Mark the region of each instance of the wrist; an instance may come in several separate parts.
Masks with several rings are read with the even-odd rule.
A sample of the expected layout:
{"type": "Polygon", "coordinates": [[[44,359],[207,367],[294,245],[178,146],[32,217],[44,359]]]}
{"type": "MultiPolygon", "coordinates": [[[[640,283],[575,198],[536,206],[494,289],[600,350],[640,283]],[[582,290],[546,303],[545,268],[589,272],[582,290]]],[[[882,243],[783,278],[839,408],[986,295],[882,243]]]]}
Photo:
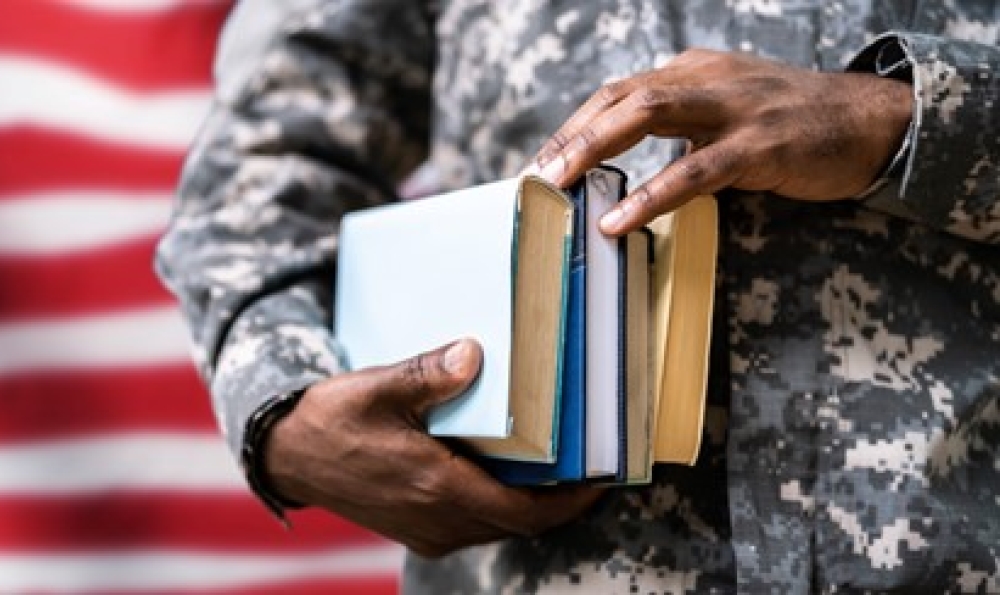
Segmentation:
{"type": "Polygon", "coordinates": [[[870,101],[867,105],[868,115],[865,127],[870,131],[872,142],[874,158],[871,164],[873,175],[866,189],[853,197],[858,200],[865,200],[901,178],[909,156],[913,130],[912,124],[914,100],[912,86],[902,81],[886,78],[875,78],[870,101]]]}
{"type": "Polygon", "coordinates": [[[268,464],[267,455],[269,445],[276,429],[289,415],[298,403],[306,389],[280,395],[268,401],[255,411],[248,421],[241,456],[241,461],[248,483],[253,491],[275,515],[283,519],[285,510],[302,508],[303,505],[284,494],[275,486],[268,464]]]}
{"type": "Polygon", "coordinates": [[[883,87],[885,93],[875,94],[870,102],[876,116],[881,116],[884,120],[875,120],[872,124],[873,130],[890,131],[889,143],[895,152],[888,153],[878,174],[867,189],[854,198],[867,200],[885,188],[899,185],[906,174],[911,160],[911,147],[915,140],[916,129],[920,118],[914,80],[913,60],[901,38],[895,34],[885,34],[860,51],[850,62],[846,69],[848,73],[856,73],[876,77],[886,83],[883,87]]]}

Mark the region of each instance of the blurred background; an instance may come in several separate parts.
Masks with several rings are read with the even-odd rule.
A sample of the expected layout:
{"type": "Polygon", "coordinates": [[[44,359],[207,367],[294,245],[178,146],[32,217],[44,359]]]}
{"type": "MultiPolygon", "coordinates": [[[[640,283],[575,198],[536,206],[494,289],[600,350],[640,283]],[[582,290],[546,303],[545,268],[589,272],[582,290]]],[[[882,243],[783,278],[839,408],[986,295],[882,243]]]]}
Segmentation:
{"type": "Polygon", "coordinates": [[[293,515],[294,530],[288,532],[251,497],[217,432],[207,397],[189,361],[187,336],[173,302],[150,269],[154,245],[169,216],[171,196],[185,151],[209,105],[213,51],[231,0],[0,0],[0,594],[75,593],[184,593],[217,594],[395,593],[402,552],[398,547],[331,516],[308,511],[293,515]]]}

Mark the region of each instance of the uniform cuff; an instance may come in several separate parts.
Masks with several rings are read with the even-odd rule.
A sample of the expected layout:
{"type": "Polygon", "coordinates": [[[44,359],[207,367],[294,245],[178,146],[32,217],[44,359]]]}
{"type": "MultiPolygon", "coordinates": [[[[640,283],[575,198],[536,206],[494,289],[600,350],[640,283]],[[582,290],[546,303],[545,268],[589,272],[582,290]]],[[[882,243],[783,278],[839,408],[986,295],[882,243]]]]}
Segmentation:
{"type": "MultiPolygon", "coordinates": [[[[846,71],[873,74],[907,83],[913,87],[913,64],[907,55],[905,47],[898,36],[894,34],[887,34],[878,38],[857,54],[848,64],[846,71]]],[[[919,120],[919,110],[918,103],[915,99],[909,127],[901,145],[891,161],[872,184],[854,198],[862,200],[866,200],[880,193],[887,191],[898,193],[905,177],[919,120]]]]}
{"type": "Polygon", "coordinates": [[[238,460],[251,488],[269,508],[279,516],[289,503],[274,495],[264,480],[260,457],[269,429],[284,415],[290,412],[304,390],[315,383],[345,370],[339,348],[334,341],[318,297],[303,289],[292,288],[269,296],[255,303],[243,311],[228,334],[212,379],[212,395],[218,420],[229,447],[238,460]]]}

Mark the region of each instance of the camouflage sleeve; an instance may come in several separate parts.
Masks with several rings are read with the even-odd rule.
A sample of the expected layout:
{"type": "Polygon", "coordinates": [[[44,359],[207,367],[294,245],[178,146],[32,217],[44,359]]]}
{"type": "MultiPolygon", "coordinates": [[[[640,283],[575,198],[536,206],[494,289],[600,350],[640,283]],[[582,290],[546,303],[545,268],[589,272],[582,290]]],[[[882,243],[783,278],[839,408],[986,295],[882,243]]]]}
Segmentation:
{"type": "Polygon", "coordinates": [[[211,389],[215,410],[227,441],[236,454],[242,450],[248,419],[266,403],[341,370],[337,345],[331,333],[331,290],[339,218],[346,211],[392,200],[396,183],[426,157],[429,121],[429,88],[433,54],[429,19],[422,4],[405,0],[290,1],[254,0],[241,4],[228,23],[224,37],[241,49],[260,48],[252,60],[227,60],[235,54],[220,48],[217,101],[185,164],[172,222],[156,253],[159,273],[179,299],[194,337],[197,362],[211,389]],[[267,13],[275,25],[266,33],[253,18],[267,13]]]}
{"type": "Polygon", "coordinates": [[[912,81],[915,100],[913,117],[904,152],[890,168],[887,184],[865,199],[872,208],[907,217],[976,241],[1000,244],[1000,105],[1000,47],[922,34],[888,33],[878,38],[855,57],[848,68],[857,71],[867,71],[912,81]]]}

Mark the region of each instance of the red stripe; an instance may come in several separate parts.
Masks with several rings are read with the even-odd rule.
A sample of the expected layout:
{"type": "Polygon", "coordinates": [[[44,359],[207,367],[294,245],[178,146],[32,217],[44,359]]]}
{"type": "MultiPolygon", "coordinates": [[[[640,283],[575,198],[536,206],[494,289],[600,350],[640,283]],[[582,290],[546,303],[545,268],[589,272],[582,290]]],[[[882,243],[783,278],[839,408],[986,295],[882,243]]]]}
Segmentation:
{"type": "Polygon", "coordinates": [[[127,87],[139,90],[206,87],[211,83],[211,66],[217,35],[230,7],[228,2],[190,2],[154,12],[104,12],[61,2],[17,0],[4,2],[3,17],[0,21],[0,52],[30,55],[64,63],[127,87]]]}
{"type": "Polygon", "coordinates": [[[106,312],[112,310],[173,303],[173,299],[156,277],[152,267],[156,238],[143,238],[138,240],[85,251],[64,253],[54,256],[0,256],[0,321],[106,312]]]}
{"type": "Polygon", "coordinates": [[[205,390],[193,368],[185,363],[169,366],[101,371],[47,372],[0,377],[0,444],[56,438],[82,437],[109,432],[129,432],[150,430],[215,432],[216,425],[205,390]]]}
{"type": "Polygon", "coordinates": [[[0,129],[0,201],[5,196],[85,187],[150,192],[169,191],[175,186],[183,160],[182,153],[99,141],[64,132],[29,126],[20,126],[0,129]]]}
{"type": "MultiPolygon", "coordinates": [[[[289,581],[277,583],[263,584],[258,586],[228,590],[199,590],[199,595],[273,595],[277,594],[286,595],[396,595],[399,591],[399,584],[396,577],[378,577],[355,578],[322,579],[299,581],[289,581]]],[[[145,590],[141,595],[150,595],[145,590]]],[[[169,595],[181,595],[175,592],[169,595]]]]}
{"type": "Polygon", "coordinates": [[[146,548],[212,551],[227,553],[315,553],[333,548],[384,543],[382,538],[342,519],[318,510],[302,511],[292,516],[293,530],[288,531],[257,501],[248,493],[194,493],[129,492],[87,496],[50,496],[0,497],[0,552],[43,553],[141,549],[146,548]]]}

